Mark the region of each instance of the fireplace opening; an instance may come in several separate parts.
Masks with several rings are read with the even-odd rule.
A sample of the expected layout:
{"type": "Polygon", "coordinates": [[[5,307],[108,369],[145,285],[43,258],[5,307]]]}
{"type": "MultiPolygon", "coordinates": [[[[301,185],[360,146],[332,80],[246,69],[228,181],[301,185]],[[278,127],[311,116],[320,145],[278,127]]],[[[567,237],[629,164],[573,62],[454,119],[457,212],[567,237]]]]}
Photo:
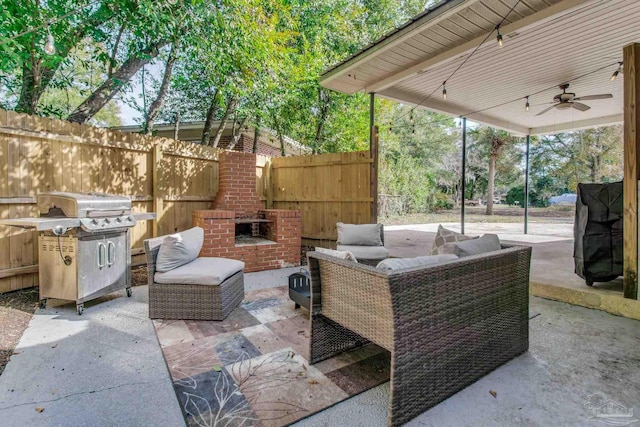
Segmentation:
{"type": "Polygon", "coordinates": [[[241,218],[235,220],[235,246],[245,245],[268,244],[274,244],[277,243],[268,238],[270,232],[269,228],[272,222],[264,219],[250,218],[241,218]]]}

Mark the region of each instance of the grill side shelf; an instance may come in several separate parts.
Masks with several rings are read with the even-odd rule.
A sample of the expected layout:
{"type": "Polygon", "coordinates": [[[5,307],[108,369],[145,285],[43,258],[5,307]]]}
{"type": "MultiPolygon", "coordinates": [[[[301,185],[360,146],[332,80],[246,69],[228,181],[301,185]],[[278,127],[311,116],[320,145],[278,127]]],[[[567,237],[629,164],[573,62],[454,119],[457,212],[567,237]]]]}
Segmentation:
{"type": "Polygon", "coordinates": [[[23,228],[34,228],[39,231],[53,230],[57,226],[62,226],[68,229],[80,226],[80,218],[54,217],[41,217],[39,218],[21,218],[0,220],[0,225],[5,225],[23,228]]]}

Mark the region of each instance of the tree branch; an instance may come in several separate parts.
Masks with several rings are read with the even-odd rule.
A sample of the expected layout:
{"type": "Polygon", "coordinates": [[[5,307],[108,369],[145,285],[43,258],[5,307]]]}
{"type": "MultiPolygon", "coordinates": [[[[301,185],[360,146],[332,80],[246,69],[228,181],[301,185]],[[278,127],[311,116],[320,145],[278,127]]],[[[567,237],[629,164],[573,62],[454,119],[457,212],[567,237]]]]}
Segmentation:
{"type": "Polygon", "coordinates": [[[126,60],[119,69],[98,88],[69,115],[68,120],[72,122],[81,123],[85,123],[89,120],[108,103],[137,72],[159,54],[159,50],[169,42],[166,40],[161,40],[144,49],[126,60]]]}
{"type": "Polygon", "coordinates": [[[165,98],[167,93],[173,69],[177,56],[178,46],[178,42],[174,42],[165,66],[163,79],[157,96],[150,106],[143,128],[145,133],[148,134],[152,133],[153,124],[161,110],[165,98]]]}
{"type": "Polygon", "coordinates": [[[220,140],[227,123],[229,116],[234,109],[238,102],[236,97],[232,96],[227,104],[227,107],[219,125],[213,140],[208,144],[215,148],[218,146],[220,140]]]}

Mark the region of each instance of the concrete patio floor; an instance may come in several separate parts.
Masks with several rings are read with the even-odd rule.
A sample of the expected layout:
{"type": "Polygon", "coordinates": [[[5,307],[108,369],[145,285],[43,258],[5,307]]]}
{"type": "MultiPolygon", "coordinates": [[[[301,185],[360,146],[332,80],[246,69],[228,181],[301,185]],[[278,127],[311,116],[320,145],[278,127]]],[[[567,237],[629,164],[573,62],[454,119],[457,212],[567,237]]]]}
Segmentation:
{"type": "MultiPolygon", "coordinates": [[[[37,311],[0,380],[0,424],[4,426],[38,425],[43,426],[73,425],[78,426],[181,426],[184,422],[151,322],[147,317],[147,286],[134,288],[134,298],[127,298],[120,292],[88,304],[83,316],[76,316],[74,304],[51,304],[49,308],[37,311]]],[[[637,348],[640,343],[640,322],[599,311],[531,297],[530,350],[413,420],[409,426],[572,426],[599,425],[588,420],[594,413],[586,402],[603,396],[639,414],[640,408],[640,359],[637,348]]],[[[321,426],[386,426],[389,383],[376,387],[295,424],[302,427],[321,426]]],[[[390,226],[385,241],[395,256],[413,256],[424,249],[431,232],[414,230],[394,230],[390,226]]],[[[298,268],[246,274],[246,290],[285,285],[287,276],[298,268]]],[[[545,270],[544,265],[531,268],[545,270]]],[[[567,240],[560,234],[560,242],[567,240]]]]}

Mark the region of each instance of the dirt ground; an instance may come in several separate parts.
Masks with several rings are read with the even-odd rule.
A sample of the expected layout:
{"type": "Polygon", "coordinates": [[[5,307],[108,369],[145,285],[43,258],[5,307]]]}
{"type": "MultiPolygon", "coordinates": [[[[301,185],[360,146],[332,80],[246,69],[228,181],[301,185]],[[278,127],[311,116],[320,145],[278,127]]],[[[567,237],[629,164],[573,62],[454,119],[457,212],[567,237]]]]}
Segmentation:
{"type": "Polygon", "coordinates": [[[33,314],[38,305],[38,287],[34,288],[24,289],[2,294],[0,294],[0,332],[0,368],[0,375],[1,375],[13,352],[22,334],[28,325],[33,314]]]}

